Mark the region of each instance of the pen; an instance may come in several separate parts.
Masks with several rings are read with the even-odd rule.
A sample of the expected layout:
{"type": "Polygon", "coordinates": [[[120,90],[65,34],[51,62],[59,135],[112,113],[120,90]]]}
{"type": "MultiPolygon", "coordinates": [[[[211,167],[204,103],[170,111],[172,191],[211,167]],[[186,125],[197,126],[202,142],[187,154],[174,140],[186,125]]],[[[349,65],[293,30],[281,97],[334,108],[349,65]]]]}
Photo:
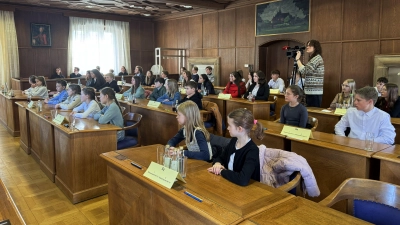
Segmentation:
{"type": "Polygon", "coordinates": [[[142,167],[134,162],[132,160],[131,165],[132,165],[140,169],[142,169],[142,167]]]}
{"type": "Polygon", "coordinates": [[[184,193],[195,200],[199,202],[202,202],[203,200],[192,194],[186,191],[184,193]]]}

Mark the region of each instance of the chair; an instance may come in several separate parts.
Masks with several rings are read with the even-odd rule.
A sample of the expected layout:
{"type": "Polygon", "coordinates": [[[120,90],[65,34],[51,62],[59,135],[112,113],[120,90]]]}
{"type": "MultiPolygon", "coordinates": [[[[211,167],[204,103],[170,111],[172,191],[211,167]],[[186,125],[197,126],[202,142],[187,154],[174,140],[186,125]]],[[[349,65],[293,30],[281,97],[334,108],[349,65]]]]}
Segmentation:
{"type": "Polygon", "coordinates": [[[308,116],[307,127],[308,128],[312,130],[310,131],[315,131],[318,125],[318,119],[314,117],[310,116],[308,116]]]}
{"type": "Polygon", "coordinates": [[[224,131],[223,130],[222,121],[222,117],[221,115],[217,104],[213,102],[207,101],[202,101],[202,103],[203,109],[208,111],[212,112],[213,116],[213,119],[209,121],[205,121],[204,124],[207,129],[210,133],[213,133],[218,135],[223,136],[224,131]]]}
{"type": "Polygon", "coordinates": [[[277,188],[278,189],[283,191],[292,193],[292,194],[296,195],[296,188],[300,183],[301,179],[301,175],[299,171],[297,171],[292,174],[293,179],[292,179],[287,183],[277,188]]]}
{"type": "Polygon", "coordinates": [[[399,224],[400,218],[400,186],[380,181],[357,178],[351,178],[346,180],[328,196],[323,200],[318,203],[321,205],[330,207],[341,200],[347,200],[348,207],[347,208],[347,213],[365,221],[376,224],[399,224]]]}
{"type": "Polygon", "coordinates": [[[141,114],[129,112],[129,113],[125,114],[123,118],[124,118],[124,126],[125,126],[122,130],[126,131],[125,132],[125,138],[122,140],[117,142],[117,148],[118,150],[128,148],[135,147],[139,147],[140,145],[140,135],[139,131],[140,123],[142,116],[141,114]]]}
{"type": "Polygon", "coordinates": [[[268,99],[268,101],[272,102],[274,103],[272,103],[270,108],[272,109],[273,107],[274,111],[271,111],[270,114],[269,120],[272,121],[276,120],[276,112],[275,114],[276,108],[277,96],[271,95],[270,95],[268,99]]]}
{"type": "Polygon", "coordinates": [[[149,90],[145,90],[145,98],[148,98],[152,93],[153,92],[149,90]]]}

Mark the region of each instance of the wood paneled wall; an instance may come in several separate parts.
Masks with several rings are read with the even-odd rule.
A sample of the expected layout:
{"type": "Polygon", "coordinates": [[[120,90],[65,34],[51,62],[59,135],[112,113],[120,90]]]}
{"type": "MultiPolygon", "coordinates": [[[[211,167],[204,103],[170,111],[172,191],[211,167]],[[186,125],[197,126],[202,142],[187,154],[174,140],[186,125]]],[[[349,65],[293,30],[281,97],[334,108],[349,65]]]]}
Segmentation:
{"type": "MultiPolygon", "coordinates": [[[[160,47],[187,47],[190,57],[221,57],[221,85],[225,85],[228,80],[228,76],[231,71],[242,69],[246,75],[248,69],[243,67],[245,63],[254,64],[256,69],[260,69],[267,72],[275,68],[280,69],[284,78],[292,69],[292,63],[288,63],[283,51],[277,43],[297,43],[305,43],[312,38],[321,41],[325,66],[325,74],[323,106],[328,107],[335,94],[341,91],[340,84],[346,79],[351,78],[355,79],[358,88],[368,85],[374,85],[373,76],[374,54],[400,54],[400,27],[396,22],[400,14],[400,5],[397,0],[311,0],[311,16],[310,20],[311,26],[309,32],[255,37],[255,5],[242,6],[221,11],[191,16],[186,18],[163,20],[155,21],[156,45],[160,47]],[[270,44],[277,44],[270,48],[264,47],[270,44]]],[[[174,60],[164,60],[162,66],[175,73],[179,71],[174,60]]]]}
{"type": "MultiPolygon", "coordinates": [[[[68,41],[69,29],[69,14],[76,14],[81,17],[97,18],[104,19],[112,19],[109,14],[81,13],[77,14],[75,11],[59,10],[52,10],[54,9],[44,10],[43,8],[22,6],[15,6],[14,15],[15,19],[18,42],[20,65],[20,78],[26,78],[33,74],[45,76],[50,76],[55,72],[55,68],[61,67],[63,74],[67,74],[68,41]],[[52,47],[32,47],[30,43],[30,23],[42,23],[51,25],[52,47]]],[[[136,65],[141,65],[146,70],[150,69],[154,62],[154,50],[155,46],[154,33],[154,22],[150,20],[137,19],[133,17],[119,17],[130,23],[130,50],[132,71],[136,65]]],[[[86,55],[90,58],[90,52],[86,55]]],[[[82,75],[86,72],[81,71],[82,75]]]]}

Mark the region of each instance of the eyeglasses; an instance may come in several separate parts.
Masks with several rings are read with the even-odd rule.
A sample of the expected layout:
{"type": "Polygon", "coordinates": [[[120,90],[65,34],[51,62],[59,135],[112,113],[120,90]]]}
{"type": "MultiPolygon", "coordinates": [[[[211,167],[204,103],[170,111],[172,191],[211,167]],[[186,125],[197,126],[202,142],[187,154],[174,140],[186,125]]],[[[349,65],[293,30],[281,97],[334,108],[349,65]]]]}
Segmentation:
{"type": "Polygon", "coordinates": [[[349,87],[349,85],[342,84],[342,87],[349,87]]]}

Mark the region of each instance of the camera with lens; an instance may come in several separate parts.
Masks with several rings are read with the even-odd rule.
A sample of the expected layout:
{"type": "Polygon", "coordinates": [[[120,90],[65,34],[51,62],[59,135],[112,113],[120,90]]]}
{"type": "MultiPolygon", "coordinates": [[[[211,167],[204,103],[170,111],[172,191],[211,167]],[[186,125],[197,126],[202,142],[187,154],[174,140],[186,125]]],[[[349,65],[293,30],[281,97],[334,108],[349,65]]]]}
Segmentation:
{"type": "Polygon", "coordinates": [[[286,54],[287,57],[290,58],[295,58],[297,54],[297,51],[300,51],[303,56],[303,54],[305,49],[304,45],[303,47],[296,46],[292,48],[293,47],[285,46],[283,49],[287,51],[286,54]]]}

